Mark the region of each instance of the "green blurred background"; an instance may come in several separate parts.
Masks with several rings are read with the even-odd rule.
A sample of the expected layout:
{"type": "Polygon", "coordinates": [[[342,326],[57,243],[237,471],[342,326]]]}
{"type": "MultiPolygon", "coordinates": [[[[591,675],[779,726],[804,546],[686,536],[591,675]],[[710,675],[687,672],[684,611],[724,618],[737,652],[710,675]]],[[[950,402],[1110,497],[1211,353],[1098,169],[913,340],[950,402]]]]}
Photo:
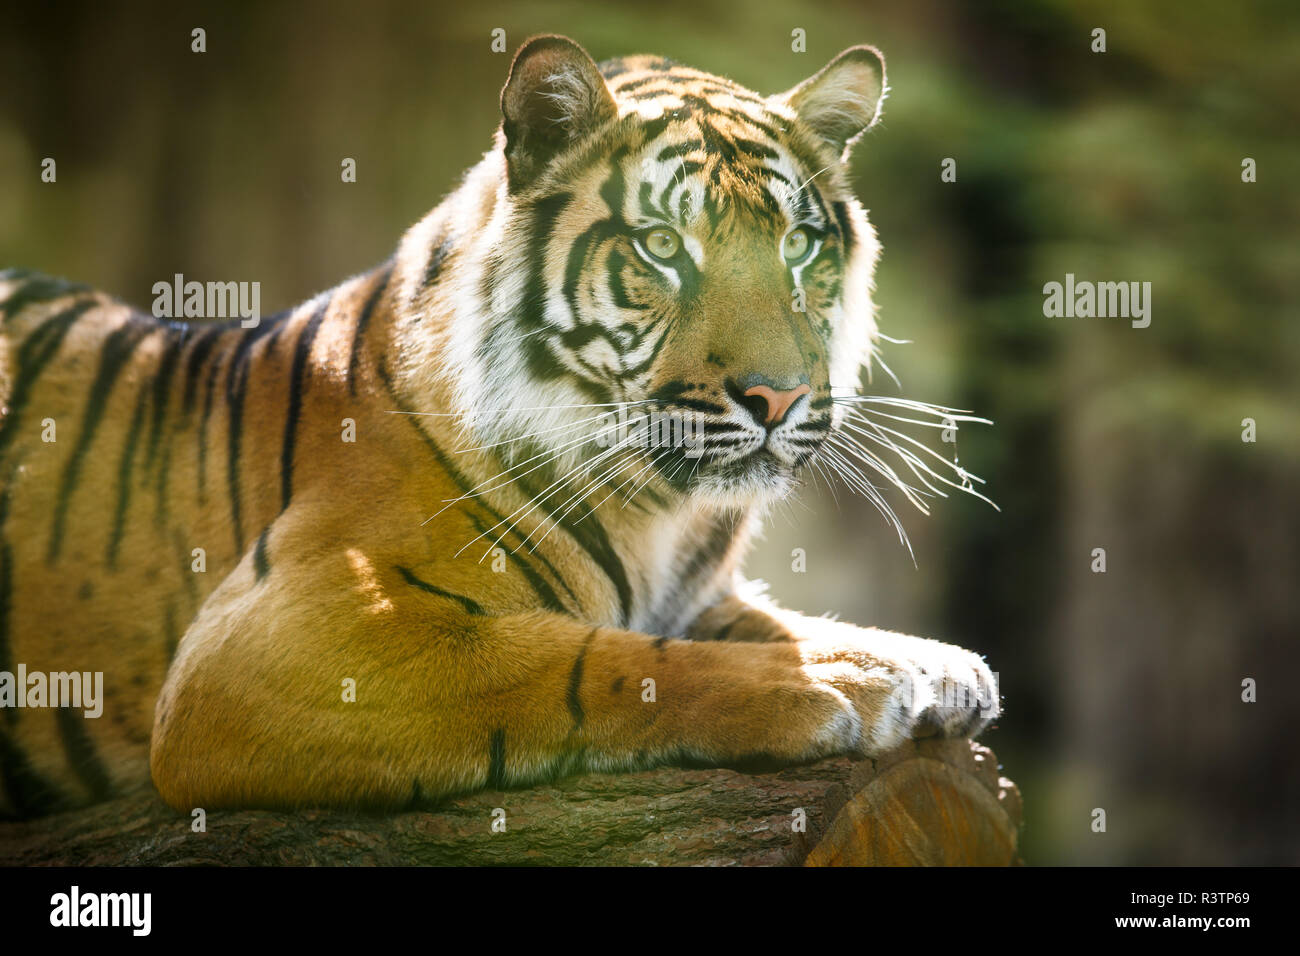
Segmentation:
{"type": "Polygon", "coordinates": [[[153,282],[170,277],[258,279],[268,314],[385,259],[403,230],[439,200],[490,144],[509,55],[490,51],[490,31],[504,28],[511,53],[532,32],[566,32],[596,57],[655,51],[770,93],[790,87],[850,43],[872,42],[887,54],[891,89],[883,121],[854,154],[855,182],[884,243],[877,298],[883,332],[915,343],[886,347],[907,396],[972,409],[997,423],[963,429],[956,449],[1003,510],[963,497],[940,502],[929,519],[893,499],[913,539],[917,567],[870,506],[820,485],[776,513],[748,569],[791,606],[961,643],[985,653],[1001,676],[1007,714],[985,738],[1025,794],[1024,858],[1030,863],[1300,863],[1300,598],[1300,393],[1300,241],[1300,8],[1289,2],[813,2],[483,3],[28,4],[7,14],[0,43],[0,261],[80,279],[148,308],[153,282]],[[1080,279],[1152,282],[1152,326],[1135,330],[1123,319],[1044,318],[1042,286],[1070,272],[1080,279]],[[40,183],[42,158],[57,159],[57,184],[40,183]],[[190,52],[191,28],[207,29],[207,53],[190,52]],[[358,182],[340,183],[342,158],[357,159],[358,182]],[[1258,183],[1241,182],[1242,158],[1257,160],[1258,183]],[[1241,702],[1242,679],[1258,681],[1258,703],[1241,702]],[[957,160],[957,183],[940,182],[943,158],[957,160]],[[1094,27],[1107,30],[1107,53],[1090,52],[1094,27]],[[794,547],[808,552],[807,573],[790,571],[794,547]],[[1107,573],[1089,570],[1096,547],[1107,549],[1107,573]],[[1093,808],[1107,810],[1107,832],[1091,832],[1093,808]],[[1240,440],[1245,417],[1257,421],[1258,442],[1240,440]],[[791,52],[793,29],[806,30],[807,53],[791,52]]]}

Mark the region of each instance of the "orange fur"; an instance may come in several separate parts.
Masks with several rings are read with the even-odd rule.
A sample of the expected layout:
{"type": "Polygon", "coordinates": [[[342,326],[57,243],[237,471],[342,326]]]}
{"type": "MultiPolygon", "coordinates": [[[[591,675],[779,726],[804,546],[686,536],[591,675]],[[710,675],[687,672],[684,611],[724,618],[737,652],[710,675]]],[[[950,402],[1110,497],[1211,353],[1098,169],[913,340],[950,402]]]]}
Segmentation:
{"type": "Polygon", "coordinates": [[[0,667],[105,672],[105,716],[81,725],[51,709],[4,714],[2,810],[25,813],[98,797],[147,772],[172,806],[398,805],[477,787],[521,785],[580,768],[625,769],[675,761],[790,763],[842,751],[875,752],[918,732],[970,733],[997,712],[937,700],[944,682],[994,696],[993,678],[978,656],[946,645],[795,615],[740,596],[736,579],[762,479],[778,494],[791,488],[796,467],[772,463],[766,476],[721,477],[682,487],[645,456],[616,457],[551,498],[546,487],[587,445],[562,453],[530,480],[519,463],[583,432],[581,403],[641,401],[665,393],[735,412],[730,381],[762,372],[750,395],[799,388],[796,401],[830,406],[830,387],[854,379],[875,335],[869,297],[876,239],[835,160],[877,113],[884,82],[876,53],[857,47],[790,95],[764,100],[723,79],[641,57],[606,66],[607,81],[571,41],[540,37],[520,50],[502,101],[507,117],[497,145],[451,197],[409,232],[392,261],[254,329],[160,323],[96,293],[27,274],[0,273],[0,351],[3,619],[0,667]],[[616,183],[637,174],[609,157],[646,147],[657,109],[669,143],[711,135],[677,170],[697,190],[683,208],[683,243],[718,220],[674,273],[635,250],[635,239],[604,228],[616,183]],[[764,163],[798,171],[826,163],[816,187],[827,253],[796,278],[809,304],[795,313],[764,163]],[[510,321],[553,321],[528,294],[532,283],[571,310],[575,325],[522,331],[510,321]],[[640,372],[620,367],[652,333],[634,324],[636,310],[654,316],[656,350],[640,372]],[[604,503],[644,474],[646,492],[630,507],[604,503]],[[785,124],[779,140],[752,148],[756,122],[785,124]],[[692,126],[691,101],[718,111],[706,128],[692,126]],[[817,123],[795,115],[800,102],[824,112],[817,123]],[[57,421],[57,442],[40,440],[42,420],[57,421]],[[206,551],[206,571],[192,571],[193,549],[206,551]],[[627,330],[605,321],[623,308],[627,330]]]}

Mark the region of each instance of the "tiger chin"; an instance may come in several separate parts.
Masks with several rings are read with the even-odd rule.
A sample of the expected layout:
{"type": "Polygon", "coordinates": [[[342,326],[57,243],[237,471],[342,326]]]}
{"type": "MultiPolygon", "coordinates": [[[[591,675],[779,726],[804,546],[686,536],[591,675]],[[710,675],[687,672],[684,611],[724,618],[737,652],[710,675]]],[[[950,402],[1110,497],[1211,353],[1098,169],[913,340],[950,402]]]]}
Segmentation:
{"type": "Polygon", "coordinates": [[[103,717],[94,721],[64,707],[4,710],[1,809],[22,816],[86,802],[148,777],[172,807],[400,806],[478,788],[519,787],[581,770],[627,770],[665,764],[792,764],[837,754],[877,754],[920,734],[974,735],[1000,713],[995,678],[978,655],[950,645],[787,611],[767,601],[737,573],[762,506],[790,491],[841,430],[877,338],[871,295],[878,240],[848,182],[849,149],[877,120],[886,88],[883,58],[871,46],[852,47],[789,92],[764,97],[716,76],[647,55],[596,63],[571,39],[542,35],[519,48],[501,95],[502,122],[493,147],[450,196],[407,233],[391,260],[259,325],[163,322],[86,287],[15,270],[0,274],[0,603],[0,670],[104,672],[103,717]],[[614,408],[636,421],[656,415],[691,421],[692,446],[600,441],[614,408]]]}

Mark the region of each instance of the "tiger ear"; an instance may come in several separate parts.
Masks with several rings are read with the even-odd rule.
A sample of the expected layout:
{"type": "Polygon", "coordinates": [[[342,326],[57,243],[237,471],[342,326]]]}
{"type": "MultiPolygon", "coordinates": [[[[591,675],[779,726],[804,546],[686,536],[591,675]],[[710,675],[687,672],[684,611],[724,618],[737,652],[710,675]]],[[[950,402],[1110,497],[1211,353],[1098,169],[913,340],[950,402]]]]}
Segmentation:
{"type": "Polygon", "coordinates": [[[595,63],[582,47],[565,36],[545,35],[528,39],[517,52],[501,95],[502,123],[510,187],[518,188],[528,183],[561,150],[617,115],[616,104],[595,63]]]}
{"type": "Polygon", "coordinates": [[[882,54],[874,47],[862,45],[847,48],[816,74],[778,97],[794,110],[800,120],[835,149],[843,161],[847,161],[850,149],[860,136],[878,120],[886,91],[885,64],[882,54]]]}

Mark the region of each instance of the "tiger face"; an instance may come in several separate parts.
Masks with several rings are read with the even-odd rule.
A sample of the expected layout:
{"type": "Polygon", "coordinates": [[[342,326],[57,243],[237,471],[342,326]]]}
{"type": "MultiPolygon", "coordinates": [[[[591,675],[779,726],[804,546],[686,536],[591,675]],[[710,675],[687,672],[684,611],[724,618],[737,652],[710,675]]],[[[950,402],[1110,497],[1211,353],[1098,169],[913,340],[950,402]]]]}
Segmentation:
{"type": "Polygon", "coordinates": [[[515,406],[534,408],[529,426],[563,406],[570,426],[533,431],[553,438],[524,444],[531,454],[548,444],[609,481],[641,473],[668,493],[721,505],[747,504],[787,493],[837,423],[834,394],[853,390],[876,336],[870,293],[879,244],[848,184],[846,162],[850,144],[876,121],[885,89],[883,60],[869,46],[848,49],[812,78],[783,94],[765,98],[722,78],[649,56],[596,63],[564,37],[541,37],[520,49],[502,94],[503,123],[499,137],[506,164],[508,213],[492,281],[492,315],[478,372],[496,395],[513,395],[515,406]],[[522,371],[527,389],[509,384],[522,371]]]}

